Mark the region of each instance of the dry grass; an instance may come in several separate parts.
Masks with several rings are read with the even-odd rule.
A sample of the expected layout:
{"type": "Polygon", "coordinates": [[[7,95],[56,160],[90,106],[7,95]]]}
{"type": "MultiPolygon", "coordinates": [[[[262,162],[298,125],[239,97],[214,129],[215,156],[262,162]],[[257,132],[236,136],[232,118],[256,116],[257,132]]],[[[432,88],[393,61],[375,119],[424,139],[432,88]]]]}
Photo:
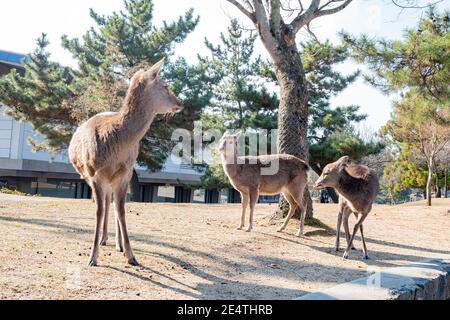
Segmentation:
{"type": "MultiPolygon", "coordinates": [[[[111,233],[108,246],[100,248],[99,267],[91,268],[86,266],[93,236],[94,216],[94,204],[88,200],[64,200],[0,195],[0,299],[247,299],[291,299],[306,293],[322,289],[366,275],[368,267],[389,267],[449,253],[450,249],[450,200],[434,200],[435,206],[428,208],[421,204],[394,206],[376,206],[365,224],[370,260],[362,262],[360,250],[352,252],[350,260],[344,261],[333,249],[337,205],[315,205],[315,217],[333,229],[306,227],[306,237],[299,239],[294,236],[298,222],[292,221],[286,232],[281,234],[265,218],[276,207],[268,205],[258,205],[256,211],[257,224],[251,234],[236,230],[240,212],[240,205],[147,204],[129,203],[127,220],[133,248],[141,267],[128,266],[122,254],[115,252],[111,233]]],[[[360,249],[359,237],[355,244],[360,249]]]]}

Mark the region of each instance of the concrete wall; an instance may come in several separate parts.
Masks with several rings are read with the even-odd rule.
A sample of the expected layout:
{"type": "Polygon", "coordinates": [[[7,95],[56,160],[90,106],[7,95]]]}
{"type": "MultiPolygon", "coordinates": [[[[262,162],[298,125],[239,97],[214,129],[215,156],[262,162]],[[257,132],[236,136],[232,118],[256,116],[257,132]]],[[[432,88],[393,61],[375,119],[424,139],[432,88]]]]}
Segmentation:
{"type": "Polygon", "coordinates": [[[416,262],[406,266],[385,269],[380,272],[376,272],[370,276],[358,279],[354,281],[342,284],[323,291],[307,294],[297,300],[450,300],[450,256],[444,255],[435,258],[416,262]]]}

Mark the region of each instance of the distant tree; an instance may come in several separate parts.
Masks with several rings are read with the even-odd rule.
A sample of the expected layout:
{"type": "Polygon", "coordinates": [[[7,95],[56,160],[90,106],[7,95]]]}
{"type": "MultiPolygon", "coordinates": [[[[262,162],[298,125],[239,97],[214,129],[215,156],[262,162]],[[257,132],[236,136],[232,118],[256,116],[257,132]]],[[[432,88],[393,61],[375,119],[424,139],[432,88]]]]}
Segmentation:
{"type": "Polygon", "coordinates": [[[450,167],[450,145],[447,145],[441,153],[438,158],[438,170],[442,171],[443,186],[444,194],[444,198],[448,198],[448,187],[450,183],[450,177],[448,173],[449,173],[450,167]]]}
{"type": "Polygon", "coordinates": [[[450,77],[450,38],[449,27],[450,19],[448,11],[440,15],[434,8],[430,8],[425,17],[420,20],[418,27],[407,31],[404,39],[399,41],[373,40],[365,36],[356,38],[344,33],[343,38],[352,47],[354,56],[358,61],[366,63],[373,72],[365,78],[375,86],[380,88],[385,92],[396,92],[401,94],[401,99],[395,103],[391,121],[383,128],[383,133],[391,137],[393,141],[407,145],[408,149],[421,154],[427,163],[428,173],[426,190],[427,204],[431,206],[431,191],[435,162],[439,154],[449,142],[450,136],[450,87],[447,82],[450,77]]]}
{"type": "Polygon", "coordinates": [[[420,154],[426,160],[428,172],[426,188],[427,204],[431,206],[431,194],[433,179],[433,174],[438,156],[450,141],[450,108],[439,108],[428,100],[425,100],[422,95],[412,92],[408,92],[403,99],[403,100],[397,103],[394,109],[393,117],[384,128],[384,132],[394,139],[392,140],[401,142],[407,145],[409,149],[420,154]]]}
{"type": "MultiPolygon", "coordinates": [[[[47,51],[48,42],[45,34],[38,40],[36,49],[24,63],[25,73],[23,77],[14,70],[0,79],[0,101],[8,106],[7,113],[16,119],[30,122],[38,133],[42,134],[45,138],[44,142],[30,141],[36,150],[56,152],[66,149],[74,130],[79,124],[98,112],[109,111],[117,111],[120,107],[127,88],[128,81],[132,74],[140,68],[147,68],[163,57],[172,57],[175,44],[182,42],[195,28],[199,20],[190,9],[174,23],[163,22],[162,27],[156,27],[153,23],[153,0],[124,0],[125,10],[106,16],[101,15],[91,10],[90,14],[96,25],[87,31],[81,39],[70,39],[66,36],[62,36],[62,46],[71,53],[78,64],[76,70],[51,61],[50,55],[47,51]]],[[[201,66],[191,66],[181,59],[174,62],[169,61],[164,69],[164,75],[176,94],[180,96],[185,106],[184,112],[171,119],[158,117],[154,122],[150,131],[141,142],[141,147],[138,161],[152,169],[160,168],[166,157],[171,144],[168,138],[172,127],[193,127],[193,120],[198,119],[202,109],[208,102],[210,93],[206,87],[202,87],[204,70],[201,66]]]]}

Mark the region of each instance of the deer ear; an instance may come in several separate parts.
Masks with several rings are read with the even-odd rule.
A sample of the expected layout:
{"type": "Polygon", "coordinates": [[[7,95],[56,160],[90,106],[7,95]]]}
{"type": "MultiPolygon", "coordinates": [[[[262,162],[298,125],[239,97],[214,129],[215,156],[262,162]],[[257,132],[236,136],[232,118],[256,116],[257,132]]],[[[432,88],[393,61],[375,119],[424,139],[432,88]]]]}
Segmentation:
{"type": "Polygon", "coordinates": [[[156,63],[146,72],[145,76],[144,76],[146,80],[152,81],[157,79],[164,64],[165,60],[165,58],[162,58],[161,60],[156,63]]]}
{"type": "Polygon", "coordinates": [[[233,135],[235,138],[239,138],[242,134],[243,136],[243,130],[239,130],[233,135]]]}
{"type": "Polygon", "coordinates": [[[349,162],[349,156],[344,156],[342,157],[337,161],[341,164],[348,164],[349,162]]]}
{"type": "Polygon", "coordinates": [[[338,160],[338,164],[339,170],[342,170],[347,167],[347,165],[349,162],[349,158],[348,156],[344,156],[342,157],[338,160]]]}

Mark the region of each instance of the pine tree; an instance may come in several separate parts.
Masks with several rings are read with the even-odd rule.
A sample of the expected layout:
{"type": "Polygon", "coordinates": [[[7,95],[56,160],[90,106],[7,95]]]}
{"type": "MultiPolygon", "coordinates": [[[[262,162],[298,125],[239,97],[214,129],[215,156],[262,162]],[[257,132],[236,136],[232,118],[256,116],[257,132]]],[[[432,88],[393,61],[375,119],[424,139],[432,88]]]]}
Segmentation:
{"type": "Polygon", "coordinates": [[[269,92],[265,85],[267,81],[260,76],[260,70],[262,66],[262,58],[254,56],[254,46],[257,36],[252,33],[245,35],[237,20],[233,19],[228,29],[228,34],[220,34],[221,44],[216,46],[206,39],[205,44],[210,52],[210,56],[198,58],[202,64],[211,66],[209,71],[214,93],[210,106],[206,108],[202,118],[203,127],[223,129],[246,129],[250,128],[267,129],[276,128],[276,108],[278,100],[275,94],[269,92]]]}
{"type": "MultiPolygon", "coordinates": [[[[372,72],[366,76],[367,81],[387,93],[395,93],[400,94],[400,99],[395,102],[391,120],[383,129],[383,133],[395,143],[400,144],[402,148],[421,155],[427,164],[428,172],[426,190],[427,204],[431,206],[431,188],[433,181],[433,173],[439,154],[450,141],[450,88],[448,84],[450,77],[450,18],[448,10],[440,15],[432,6],[419,22],[416,28],[407,30],[403,39],[394,41],[371,39],[366,36],[356,38],[344,33],[343,38],[353,48],[353,55],[358,61],[366,63],[372,72]]],[[[403,161],[398,161],[396,165],[401,166],[403,161]]]]}
{"type": "Polygon", "coordinates": [[[50,56],[46,49],[48,42],[44,34],[39,40],[37,48],[24,63],[25,74],[22,78],[15,70],[0,79],[0,100],[9,107],[8,113],[16,119],[30,122],[37,131],[46,137],[43,143],[33,143],[35,149],[44,149],[51,152],[58,152],[66,149],[74,130],[79,124],[98,112],[118,110],[126,92],[128,80],[139,68],[147,68],[163,57],[169,57],[163,76],[185,104],[185,111],[172,119],[157,118],[142,143],[138,161],[152,169],[158,169],[163,163],[172,144],[168,139],[171,128],[181,126],[190,128],[194,120],[199,118],[202,109],[208,102],[208,90],[201,90],[202,76],[200,75],[204,70],[196,66],[190,66],[182,59],[174,62],[170,61],[175,45],[184,41],[187,35],[194,30],[200,18],[194,16],[192,8],[175,22],[164,22],[160,28],[153,25],[153,2],[149,0],[124,0],[125,10],[106,16],[101,15],[91,10],[90,14],[96,25],[88,30],[81,39],[70,39],[66,36],[62,36],[62,46],[71,53],[78,64],[76,70],[50,61],[50,56]]]}

